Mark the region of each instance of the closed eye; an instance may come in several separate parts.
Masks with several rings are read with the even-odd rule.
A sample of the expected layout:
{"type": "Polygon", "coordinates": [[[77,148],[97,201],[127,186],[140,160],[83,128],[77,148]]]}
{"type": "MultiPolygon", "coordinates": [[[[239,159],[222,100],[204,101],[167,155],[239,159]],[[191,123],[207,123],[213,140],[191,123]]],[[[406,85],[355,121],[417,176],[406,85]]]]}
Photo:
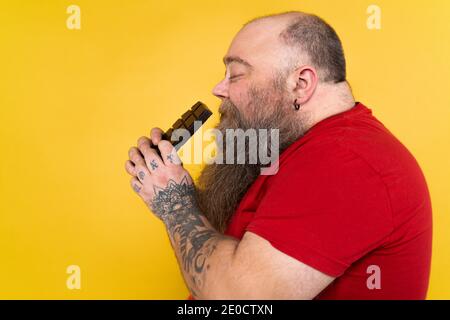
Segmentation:
{"type": "Polygon", "coordinates": [[[229,77],[229,80],[235,80],[235,79],[240,77],[244,75],[242,74],[237,74],[239,75],[234,75],[229,77]]]}

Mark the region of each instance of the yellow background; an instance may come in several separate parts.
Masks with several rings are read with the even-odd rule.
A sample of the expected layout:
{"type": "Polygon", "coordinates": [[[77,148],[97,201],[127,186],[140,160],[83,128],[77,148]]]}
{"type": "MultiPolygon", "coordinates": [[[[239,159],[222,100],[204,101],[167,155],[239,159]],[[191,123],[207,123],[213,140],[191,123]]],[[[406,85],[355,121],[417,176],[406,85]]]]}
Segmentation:
{"type": "MultiPolygon", "coordinates": [[[[124,167],[129,147],[154,126],[168,127],[188,107],[200,99],[216,111],[220,101],[211,94],[212,86],[223,77],[224,69],[221,60],[232,38],[244,22],[256,16],[289,10],[302,10],[320,15],[333,25],[342,39],[348,63],[348,77],[357,99],[372,108],[376,116],[384,122],[414,154],[424,170],[431,191],[434,214],[434,245],[429,299],[450,298],[450,210],[448,198],[450,188],[450,0],[407,1],[376,0],[382,11],[382,30],[367,30],[367,7],[373,2],[360,0],[245,1],[241,0],[137,1],[49,1],[1,1],[0,6],[0,258],[0,298],[114,298],[183,299],[188,295],[164,228],[132,191],[124,167]],[[81,7],[81,30],[68,30],[66,9],[72,3],[81,7]],[[81,268],[81,290],[68,290],[66,268],[73,263],[81,268]]],[[[199,166],[188,166],[194,176],[199,172],[199,166]]],[[[218,121],[216,115],[207,127],[218,121]]]]}

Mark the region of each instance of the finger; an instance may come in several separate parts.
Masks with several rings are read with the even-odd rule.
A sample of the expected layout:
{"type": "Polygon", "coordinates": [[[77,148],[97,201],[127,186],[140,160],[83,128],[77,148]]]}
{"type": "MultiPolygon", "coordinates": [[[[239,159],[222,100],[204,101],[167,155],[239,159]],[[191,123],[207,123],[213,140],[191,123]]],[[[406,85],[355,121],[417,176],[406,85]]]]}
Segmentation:
{"type": "Polygon", "coordinates": [[[153,144],[154,145],[156,146],[162,139],[163,130],[157,127],[153,128],[152,129],[150,135],[151,140],[153,144]]]}
{"type": "Polygon", "coordinates": [[[132,176],[136,176],[135,165],[129,160],[127,160],[125,164],[125,169],[129,175],[130,174],[132,176]]]}
{"type": "Polygon", "coordinates": [[[150,173],[146,165],[136,165],[135,168],[136,175],[139,181],[142,183],[148,179],[150,178],[150,173]]]}
{"type": "Polygon", "coordinates": [[[138,148],[135,147],[131,147],[129,150],[129,157],[131,161],[132,161],[134,165],[145,165],[145,163],[144,158],[143,158],[141,153],[138,148]]]}
{"type": "Polygon", "coordinates": [[[151,147],[150,145],[151,141],[146,137],[141,137],[138,141],[138,146],[140,151],[143,155],[145,160],[145,162],[150,172],[151,173],[158,169],[160,167],[164,165],[164,164],[161,158],[157,153],[156,149],[151,147]]]}
{"type": "Polygon", "coordinates": [[[130,184],[134,191],[137,193],[141,195],[141,193],[143,190],[143,186],[138,180],[136,177],[132,177],[130,181],[130,184]]]}
{"type": "Polygon", "coordinates": [[[180,158],[179,158],[175,148],[169,141],[163,140],[158,144],[159,151],[160,149],[161,156],[163,160],[165,165],[169,167],[172,166],[180,165],[182,163],[181,162],[180,158]]]}

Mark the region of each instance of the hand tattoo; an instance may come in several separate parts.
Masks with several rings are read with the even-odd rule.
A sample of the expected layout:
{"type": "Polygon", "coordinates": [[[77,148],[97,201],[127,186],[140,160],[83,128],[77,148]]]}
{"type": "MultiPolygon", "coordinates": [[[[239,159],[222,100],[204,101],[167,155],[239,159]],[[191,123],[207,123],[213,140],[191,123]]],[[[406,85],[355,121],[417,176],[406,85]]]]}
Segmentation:
{"type": "Polygon", "coordinates": [[[138,175],[140,179],[140,180],[144,180],[145,174],[143,171],[140,171],[138,174],[138,175]]]}
{"type": "Polygon", "coordinates": [[[152,160],[150,163],[152,171],[153,169],[154,171],[157,167],[158,169],[158,165],[155,160],[152,160]]]}
{"type": "Polygon", "coordinates": [[[208,257],[214,252],[218,240],[221,235],[204,223],[204,218],[199,209],[196,201],[194,185],[188,181],[186,175],[179,184],[171,179],[165,188],[154,188],[155,195],[151,203],[151,209],[165,224],[169,233],[173,239],[179,239],[179,249],[182,267],[187,275],[186,280],[189,279],[192,285],[188,285],[193,295],[196,295],[195,290],[202,288],[204,281],[205,273],[209,266],[207,262],[208,257]]]}

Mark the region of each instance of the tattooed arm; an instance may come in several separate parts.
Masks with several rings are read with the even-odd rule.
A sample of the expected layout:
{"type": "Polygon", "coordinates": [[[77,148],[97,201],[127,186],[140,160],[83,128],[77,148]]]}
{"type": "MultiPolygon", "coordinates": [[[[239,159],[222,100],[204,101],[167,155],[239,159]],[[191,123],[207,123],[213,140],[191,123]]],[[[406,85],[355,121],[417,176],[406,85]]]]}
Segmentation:
{"type": "Polygon", "coordinates": [[[182,166],[173,146],[168,141],[157,141],[161,156],[157,154],[155,149],[151,147],[151,140],[142,136],[138,141],[138,148],[131,148],[129,152],[130,159],[126,164],[127,171],[133,176],[131,183],[134,190],[140,195],[151,210],[165,225],[173,248],[177,258],[186,283],[195,298],[208,298],[207,292],[211,291],[208,287],[208,269],[219,263],[210,259],[218,247],[220,248],[220,263],[225,267],[227,263],[231,261],[231,257],[238,243],[236,239],[225,236],[215,230],[200,211],[196,202],[195,187],[189,174],[182,166]]]}
{"type": "Polygon", "coordinates": [[[248,231],[240,241],[217,232],[200,211],[196,201],[195,187],[189,174],[182,166],[173,146],[169,142],[154,139],[153,135],[160,136],[160,129],[152,129],[152,143],[158,146],[161,156],[152,148],[150,139],[143,137],[138,140],[138,148],[130,148],[129,159],[126,164],[126,170],[132,176],[131,185],[152,211],[165,225],[185,281],[193,296],[198,299],[259,299],[263,298],[286,299],[312,298],[331,282],[332,278],[288,256],[272,247],[268,241],[248,231]]]}
{"type": "Polygon", "coordinates": [[[185,175],[180,182],[171,180],[165,188],[158,190],[150,205],[153,212],[159,214],[161,219],[165,225],[186,283],[195,298],[207,298],[212,290],[207,285],[214,282],[214,279],[208,279],[208,270],[218,262],[217,259],[210,259],[216,251],[220,252],[218,258],[222,264],[226,265],[227,261],[231,262],[232,256],[238,243],[235,239],[223,235],[217,232],[210,224],[200,211],[196,203],[194,185],[191,183],[189,175],[185,175]]]}

